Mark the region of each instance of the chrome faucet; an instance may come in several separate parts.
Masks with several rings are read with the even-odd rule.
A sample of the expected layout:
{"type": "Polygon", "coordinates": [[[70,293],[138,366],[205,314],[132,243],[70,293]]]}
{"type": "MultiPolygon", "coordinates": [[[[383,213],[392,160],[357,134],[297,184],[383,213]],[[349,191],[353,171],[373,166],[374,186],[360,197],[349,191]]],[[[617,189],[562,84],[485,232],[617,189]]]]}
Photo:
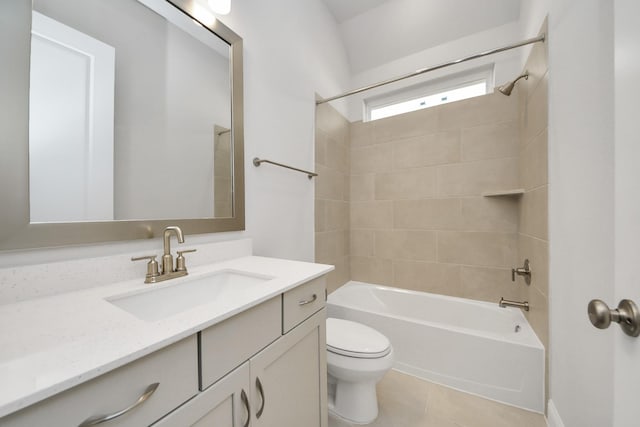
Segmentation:
{"type": "Polygon", "coordinates": [[[530,309],[529,303],[527,301],[519,302],[517,301],[505,300],[502,296],[499,302],[499,306],[502,308],[505,308],[509,306],[511,307],[515,307],[523,309],[523,310],[528,312],[530,309]]]}
{"type": "Polygon", "coordinates": [[[173,257],[171,254],[170,241],[171,233],[175,234],[177,239],[178,243],[184,243],[184,236],[182,230],[177,226],[169,226],[164,229],[163,235],[164,247],[164,252],[162,258],[162,275],[170,273],[174,271],[173,261],[173,257]]]}
{"type": "Polygon", "coordinates": [[[174,269],[173,257],[171,253],[170,242],[171,235],[175,233],[178,243],[184,243],[184,236],[182,230],[177,226],[169,226],[164,229],[163,235],[164,249],[162,257],[162,270],[160,273],[158,263],[156,260],[156,255],[136,257],[132,257],[131,260],[135,261],[148,259],[147,268],[147,273],[145,277],[145,283],[156,283],[170,279],[184,276],[188,274],[184,253],[195,252],[196,249],[177,251],[178,255],[174,269]]]}

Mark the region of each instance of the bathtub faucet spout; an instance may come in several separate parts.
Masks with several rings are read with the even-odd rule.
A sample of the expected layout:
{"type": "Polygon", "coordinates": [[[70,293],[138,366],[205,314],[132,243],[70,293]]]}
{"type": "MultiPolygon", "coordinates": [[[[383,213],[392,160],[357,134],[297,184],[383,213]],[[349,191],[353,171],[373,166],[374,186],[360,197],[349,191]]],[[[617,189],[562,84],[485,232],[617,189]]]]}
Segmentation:
{"type": "Polygon", "coordinates": [[[528,312],[530,308],[528,302],[526,301],[522,302],[506,300],[505,299],[501,297],[500,302],[499,300],[499,305],[502,309],[508,306],[521,308],[522,309],[528,312]]]}

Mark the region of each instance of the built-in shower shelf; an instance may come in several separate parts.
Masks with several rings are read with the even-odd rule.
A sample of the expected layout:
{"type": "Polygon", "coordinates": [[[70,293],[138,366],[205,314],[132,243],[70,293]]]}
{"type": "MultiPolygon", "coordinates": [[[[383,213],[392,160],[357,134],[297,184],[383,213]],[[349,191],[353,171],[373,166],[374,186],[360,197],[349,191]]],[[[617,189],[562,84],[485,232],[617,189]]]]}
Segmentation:
{"type": "Polygon", "coordinates": [[[503,190],[490,191],[482,193],[482,196],[487,197],[493,197],[514,196],[520,196],[524,194],[525,190],[521,188],[517,189],[503,190]]]}

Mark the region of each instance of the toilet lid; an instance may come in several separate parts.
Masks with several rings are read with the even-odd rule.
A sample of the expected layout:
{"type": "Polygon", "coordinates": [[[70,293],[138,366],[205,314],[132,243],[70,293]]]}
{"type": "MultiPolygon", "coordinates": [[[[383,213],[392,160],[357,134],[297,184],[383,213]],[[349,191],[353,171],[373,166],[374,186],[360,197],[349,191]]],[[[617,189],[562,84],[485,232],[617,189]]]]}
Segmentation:
{"type": "Polygon", "coordinates": [[[385,336],[372,328],[359,323],[341,319],[328,318],[326,322],[327,348],[330,352],[356,358],[378,358],[386,356],[391,350],[390,342],[385,336]]]}

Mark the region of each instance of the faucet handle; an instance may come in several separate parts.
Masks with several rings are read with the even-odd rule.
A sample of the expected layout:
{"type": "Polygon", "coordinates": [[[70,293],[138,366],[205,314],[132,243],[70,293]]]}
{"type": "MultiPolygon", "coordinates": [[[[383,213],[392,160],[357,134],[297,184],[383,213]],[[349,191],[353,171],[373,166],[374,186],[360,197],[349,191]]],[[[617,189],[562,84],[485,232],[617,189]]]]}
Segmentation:
{"type": "Polygon", "coordinates": [[[185,257],[182,255],[185,253],[189,253],[196,252],[197,249],[187,249],[185,250],[177,251],[178,256],[176,259],[176,271],[187,271],[185,261],[185,257]]]}
{"type": "Polygon", "coordinates": [[[159,276],[159,272],[158,263],[156,259],[156,255],[147,256],[133,257],[132,256],[131,261],[147,260],[148,258],[149,262],[147,264],[147,273],[145,279],[145,283],[152,283],[155,278],[159,276]]]}

